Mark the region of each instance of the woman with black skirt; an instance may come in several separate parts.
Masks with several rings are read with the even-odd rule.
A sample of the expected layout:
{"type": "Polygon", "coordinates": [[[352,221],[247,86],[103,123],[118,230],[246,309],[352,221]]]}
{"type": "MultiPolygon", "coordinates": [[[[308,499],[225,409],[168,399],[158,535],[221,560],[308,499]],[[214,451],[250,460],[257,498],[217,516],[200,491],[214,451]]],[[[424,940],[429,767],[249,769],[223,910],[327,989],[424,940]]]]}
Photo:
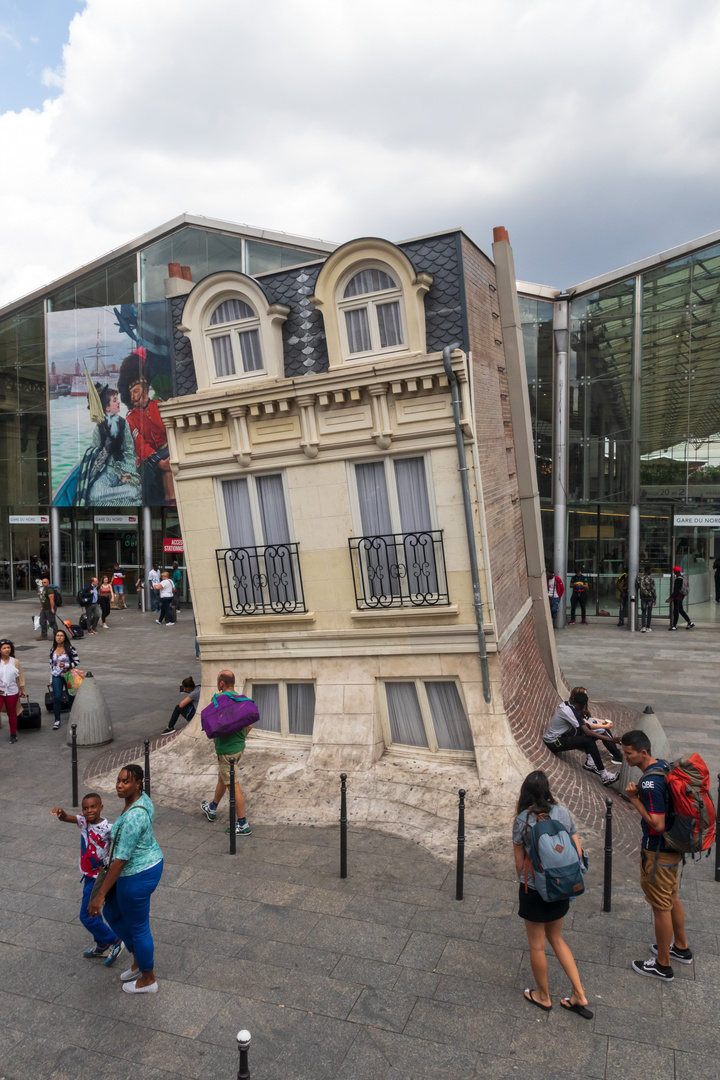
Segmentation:
{"type": "Polygon", "coordinates": [[[534,885],[532,871],[528,861],[530,832],[541,813],[560,821],[572,838],[580,856],[582,852],[575,824],[568,810],[555,804],[545,772],[535,771],[527,776],[521,787],[513,830],[513,844],[516,869],[520,880],[518,914],[524,920],[529,944],[531,965],[537,988],[524,990],[526,999],[543,1010],[550,1011],[552,1003],[549,991],[545,942],[549,943],[572,985],[572,995],[560,1000],[560,1006],[587,1019],[592,1019],[593,1015],[587,1008],[588,1000],[582,987],[576,963],[570,949],[561,936],[563,920],[569,909],[569,899],[547,902],[540,895],[534,885]]]}

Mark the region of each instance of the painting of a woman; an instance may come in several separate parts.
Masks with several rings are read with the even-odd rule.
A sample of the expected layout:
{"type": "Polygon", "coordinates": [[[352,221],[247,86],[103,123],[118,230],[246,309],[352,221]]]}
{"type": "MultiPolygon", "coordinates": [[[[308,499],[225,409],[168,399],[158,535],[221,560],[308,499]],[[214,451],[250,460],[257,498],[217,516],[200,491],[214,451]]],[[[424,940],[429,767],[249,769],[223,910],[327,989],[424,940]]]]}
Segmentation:
{"type": "Polygon", "coordinates": [[[74,502],[74,506],[136,506],[143,501],[133,439],[126,420],[120,415],[120,402],[117,390],[109,386],[93,385],[88,381],[90,417],[97,423],[90,448],[84,454],[79,467],[74,502]]]}

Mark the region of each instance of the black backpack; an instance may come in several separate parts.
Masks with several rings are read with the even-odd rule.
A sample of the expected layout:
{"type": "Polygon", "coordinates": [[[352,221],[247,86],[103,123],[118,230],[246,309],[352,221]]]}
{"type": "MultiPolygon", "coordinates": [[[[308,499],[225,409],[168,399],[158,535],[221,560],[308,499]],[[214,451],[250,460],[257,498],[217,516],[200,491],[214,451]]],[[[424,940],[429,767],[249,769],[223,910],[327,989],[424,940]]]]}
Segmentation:
{"type": "Polygon", "coordinates": [[[58,587],[54,587],[54,602],[55,610],[63,606],[63,597],[58,587]]]}
{"type": "Polygon", "coordinates": [[[85,586],[78,591],[77,598],[78,605],[82,607],[90,603],[92,596],[92,586],[85,586]]]}

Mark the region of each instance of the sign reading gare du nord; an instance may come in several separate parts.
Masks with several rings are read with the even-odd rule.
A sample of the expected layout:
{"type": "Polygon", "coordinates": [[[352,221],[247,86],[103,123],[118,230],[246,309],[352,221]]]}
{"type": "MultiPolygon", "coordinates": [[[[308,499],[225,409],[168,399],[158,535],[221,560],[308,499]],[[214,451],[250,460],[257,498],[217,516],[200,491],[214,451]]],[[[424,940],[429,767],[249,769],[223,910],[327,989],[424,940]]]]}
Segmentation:
{"type": "Polygon", "coordinates": [[[689,515],[675,515],[674,520],[674,526],[716,528],[720,528],[720,514],[698,515],[689,515]]]}

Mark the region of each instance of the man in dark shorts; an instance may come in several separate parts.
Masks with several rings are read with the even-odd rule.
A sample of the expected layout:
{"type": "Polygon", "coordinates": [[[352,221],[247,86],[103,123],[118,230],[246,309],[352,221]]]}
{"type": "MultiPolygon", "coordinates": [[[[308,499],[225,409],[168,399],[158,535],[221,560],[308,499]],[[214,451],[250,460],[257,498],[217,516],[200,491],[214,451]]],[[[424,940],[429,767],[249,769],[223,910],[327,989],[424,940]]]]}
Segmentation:
{"type": "Polygon", "coordinates": [[[650,741],[645,733],[638,729],[624,734],[621,739],[624,760],[630,765],[642,769],[643,775],[639,784],[629,783],[625,794],[642,818],[641,887],[653,911],[656,941],[652,948],[654,956],[647,960],[634,960],[632,966],[636,973],[669,982],[674,978],[671,960],[684,964],[692,964],[693,956],[686,939],[684,909],[678,897],[679,871],[682,855],[667,848],[663,834],[671,826],[671,810],[666,782],[667,762],[652,757],[650,741]]]}

